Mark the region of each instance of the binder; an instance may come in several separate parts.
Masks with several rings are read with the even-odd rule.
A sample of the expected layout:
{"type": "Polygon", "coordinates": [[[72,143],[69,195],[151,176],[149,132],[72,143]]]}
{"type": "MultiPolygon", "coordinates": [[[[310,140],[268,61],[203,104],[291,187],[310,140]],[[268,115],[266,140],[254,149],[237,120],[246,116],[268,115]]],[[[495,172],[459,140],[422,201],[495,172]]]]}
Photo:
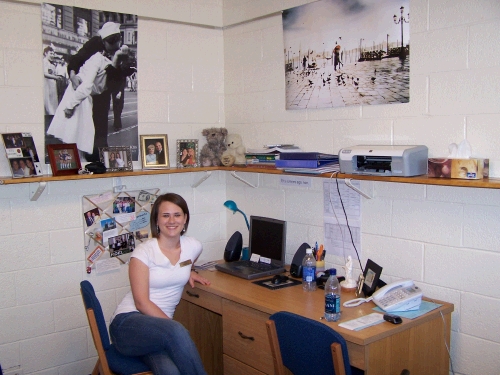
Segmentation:
{"type": "Polygon", "coordinates": [[[333,163],[337,163],[339,159],[335,158],[336,159],[314,160],[285,160],[279,159],[281,160],[276,160],[276,165],[275,163],[276,168],[317,168],[327,164],[333,163]]]}
{"type": "Polygon", "coordinates": [[[283,160],[324,160],[326,159],[332,161],[338,161],[338,155],[315,152],[288,152],[280,154],[280,159],[283,160]]]}

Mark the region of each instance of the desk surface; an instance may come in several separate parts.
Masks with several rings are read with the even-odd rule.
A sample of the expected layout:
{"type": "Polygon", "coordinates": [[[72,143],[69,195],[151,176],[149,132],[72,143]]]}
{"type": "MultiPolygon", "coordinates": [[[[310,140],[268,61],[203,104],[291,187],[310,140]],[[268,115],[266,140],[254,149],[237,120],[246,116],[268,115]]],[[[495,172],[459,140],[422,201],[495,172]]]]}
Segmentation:
{"type": "MultiPolygon", "coordinates": [[[[403,318],[403,324],[396,325],[386,322],[358,331],[352,331],[339,327],[337,324],[372,313],[376,305],[372,302],[366,303],[350,308],[342,307],[342,318],[337,322],[328,322],[320,319],[324,312],[324,290],[318,289],[314,292],[304,292],[301,285],[296,285],[275,290],[271,290],[255,284],[251,281],[217,271],[205,271],[199,273],[211,281],[211,285],[207,287],[196,283],[196,287],[208,292],[233,301],[268,314],[272,314],[279,311],[289,311],[327,324],[340,333],[347,341],[360,345],[366,345],[411,328],[436,318],[440,313],[449,314],[454,310],[453,304],[436,300],[432,301],[442,305],[442,306],[420,317],[411,320],[403,318]]],[[[355,297],[353,293],[341,292],[341,299],[342,303],[355,297]]]]}

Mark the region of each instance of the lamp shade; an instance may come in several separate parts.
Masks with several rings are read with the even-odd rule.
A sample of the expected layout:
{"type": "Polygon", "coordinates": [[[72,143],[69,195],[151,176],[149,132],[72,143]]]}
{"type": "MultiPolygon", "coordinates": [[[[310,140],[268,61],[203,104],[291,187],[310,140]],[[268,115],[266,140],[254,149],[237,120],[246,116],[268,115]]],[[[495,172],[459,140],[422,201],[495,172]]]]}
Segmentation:
{"type": "Polygon", "coordinates": [[[230,210],[233,211],[233,214],[237,212],[240,212],[243,216],[245,220],[248,230],[249,228],[249,223],[247,217],[244,212],[239,209],[238,209],[237,205],[234,201],[230,200],[228,200],[224,202],[224,206],[230,210]]]}

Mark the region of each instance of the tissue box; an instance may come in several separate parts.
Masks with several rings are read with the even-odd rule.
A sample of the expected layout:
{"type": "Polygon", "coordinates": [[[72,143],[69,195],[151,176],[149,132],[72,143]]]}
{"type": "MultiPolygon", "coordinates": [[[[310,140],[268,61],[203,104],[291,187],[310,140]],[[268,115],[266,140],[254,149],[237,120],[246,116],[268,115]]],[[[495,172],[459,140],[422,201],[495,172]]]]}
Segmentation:
{"type": "Polygon", "coordinates": [[[450,178],[465,179],[481,179],[489,176],[489,159],[474,158],[464,159],[438,158],[428,159],[428,177],[450,178]]]}

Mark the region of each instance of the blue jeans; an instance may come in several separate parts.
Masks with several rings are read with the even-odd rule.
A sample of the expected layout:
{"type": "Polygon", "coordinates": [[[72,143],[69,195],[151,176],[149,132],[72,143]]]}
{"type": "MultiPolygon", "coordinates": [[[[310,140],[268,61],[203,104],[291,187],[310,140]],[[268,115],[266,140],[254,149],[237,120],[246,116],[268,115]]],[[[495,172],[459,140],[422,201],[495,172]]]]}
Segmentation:
{"type": "Polygon", "coordinates": [[[144,362],[148,364],[155,375],[206,375],[202,362],[196,347],[189,334],[182,324],[173,320],[148,316],[138,312],[118,314],[112,321],[109,328],[112,341],[121,354],[131,356],[139,356],[144,362]]]}

